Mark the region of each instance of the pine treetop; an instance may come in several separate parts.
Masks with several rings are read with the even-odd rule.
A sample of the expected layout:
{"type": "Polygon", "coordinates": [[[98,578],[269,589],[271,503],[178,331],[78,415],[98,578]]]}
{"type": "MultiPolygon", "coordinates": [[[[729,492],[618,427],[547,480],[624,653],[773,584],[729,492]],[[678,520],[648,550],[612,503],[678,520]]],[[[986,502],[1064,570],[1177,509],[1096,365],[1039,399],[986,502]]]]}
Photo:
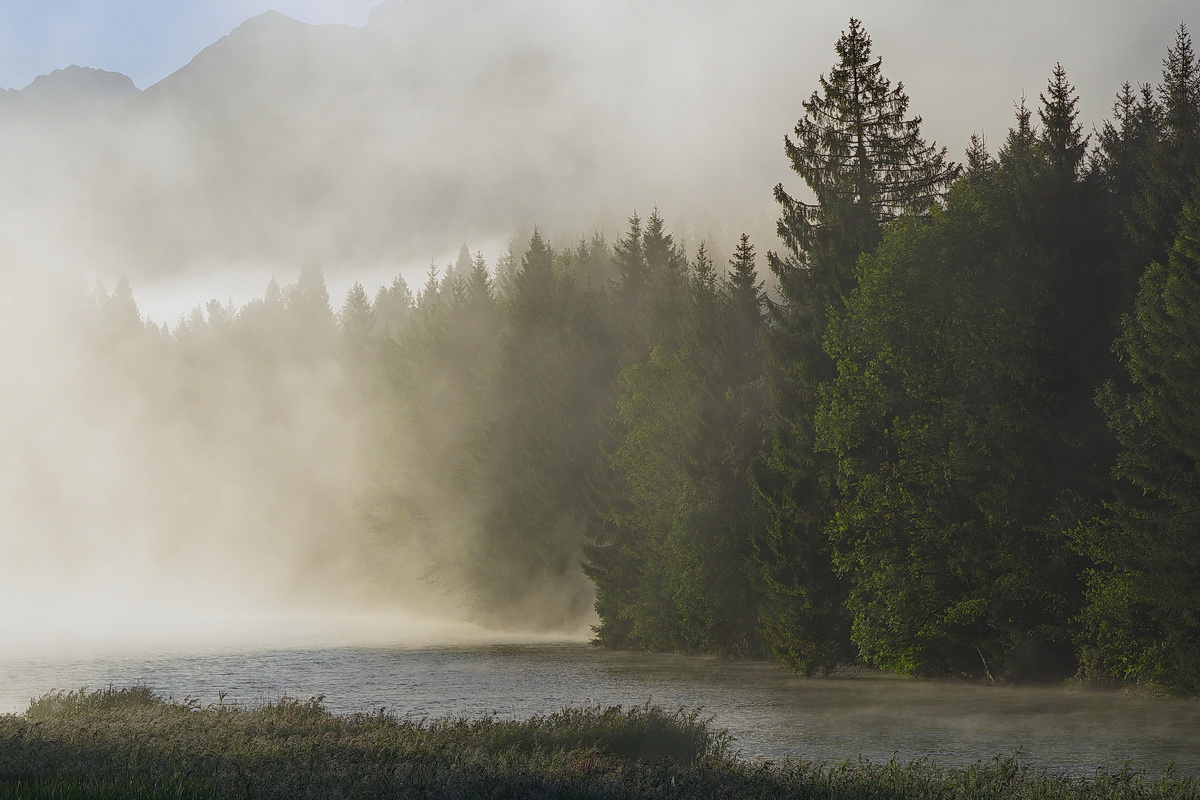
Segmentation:
{"type": "Polygon", "coordinates": [[[909,99],[901,82],[893,86],[882,74],[882,59],[871,55],[872,42],[859,20],[852,18],[834,48],[840,60],[827,75],[819,76],[819,89],[802,105],[806,113],[794,128],[795,140],[785,136],[785,149],[795,171],[803,178],[816,196],[816,204],[800,203],[807,222],[820,225],[822,209],[864,205],[881,221],[909,212],[922,212],[939,199],[957,172],[957,166],[946,160],[946,149],[926,144],[920,133],[921,116],[908,117],[909,99]]]}

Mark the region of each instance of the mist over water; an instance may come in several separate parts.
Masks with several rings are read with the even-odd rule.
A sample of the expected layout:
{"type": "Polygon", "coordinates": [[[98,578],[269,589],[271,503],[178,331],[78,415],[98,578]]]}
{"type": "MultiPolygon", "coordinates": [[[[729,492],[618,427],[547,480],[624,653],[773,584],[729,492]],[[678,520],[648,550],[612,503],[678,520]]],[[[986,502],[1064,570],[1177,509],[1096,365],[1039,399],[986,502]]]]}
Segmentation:
{"type": "Polygon", "coordinates": [[[117,354],[106,349],[123,338],[105,339],[80,319],[85,309],[54,301],[69,297],[60,285],[31,285],[9,296],[0,335],[10,359],[0,429],[4,443],[0,490],[0,602],[6,610],[0,632],[7,646],[50,641],[148,639],[157,634],[182,639],[190,629],[202,637],[237,617],[230,632],[245,628],[253,616],[300,609],[344,611],[361,607],[372,591],[363,566],[363,541],[351,502],[356,488],[350,417],[330,413],[339,390],[336,374],[320,365],[259,375],[257,380],[233,381],[229,370],[179,368],[147,347],[117,354]]]}
{"type": "Polygon", "coordinates": [[[142,684],[177,699],[191,696],[203,704],[223,702],[253,705],[286,695],[304,700],[319,694],[334,713],[387,711],[406,718],[482,717],[525,718],[565,707],[656,704],[668,708],[698,709],[734,735],[734,748],[747,758],[823,760],[836,765],[862,756],[877,763],[926,759],[943,766],[963,766],[1016,754],[1023,765],[1084,776],[1126,764],[1149,775],[1200,775],[1200,709],[1193,702],[1124,697],[1114,694],[919,681],[867,675],[807,680],[767,665],[707,658],[600,651],[580,643],[515,641],[494,635],[472,640],[448,630],[445,640],[429,642],[417,636],[405,646],[280,649],[261,648],[188,654],[149,653],[79,658],[0,658],[0,713],[22,711],[44,688],[142,684]]]}

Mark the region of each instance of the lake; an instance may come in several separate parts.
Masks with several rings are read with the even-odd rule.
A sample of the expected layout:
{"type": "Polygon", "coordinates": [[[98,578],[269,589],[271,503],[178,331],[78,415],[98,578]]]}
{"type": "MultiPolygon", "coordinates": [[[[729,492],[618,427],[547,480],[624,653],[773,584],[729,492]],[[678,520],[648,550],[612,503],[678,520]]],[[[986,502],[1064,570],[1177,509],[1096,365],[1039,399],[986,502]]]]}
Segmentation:
{"type": "Polygon", "coordinates": [[[145,652],[97,656],[0,656],[0,713],[23,712],[31,697],[52,690],[145,684],[161,694],[213,704],[223,692],[227,702],[257,703],[287,695],[303,699],[324,694],[326,707],[337,713],[388,710],[402,717],[482,716],[525,717],[569,706],[653,704],[669,708],[698,708],[735,736],[735,748],[748,758],[799,758],[840,762],[862,756],[873,761],[927,759],[946,765],[962,765],[1020,752],[1021,763],[1079,774],[1128,764],[1155,777],[1170,768],[1177,774],[1200,775],[1200,703],[1043,688],[1016,688],[866,675],[805,679],[763,664],[694,657],[605,652],[578,641],[457,642],[438,644],[214,649],[209,652],[145,652]]]}

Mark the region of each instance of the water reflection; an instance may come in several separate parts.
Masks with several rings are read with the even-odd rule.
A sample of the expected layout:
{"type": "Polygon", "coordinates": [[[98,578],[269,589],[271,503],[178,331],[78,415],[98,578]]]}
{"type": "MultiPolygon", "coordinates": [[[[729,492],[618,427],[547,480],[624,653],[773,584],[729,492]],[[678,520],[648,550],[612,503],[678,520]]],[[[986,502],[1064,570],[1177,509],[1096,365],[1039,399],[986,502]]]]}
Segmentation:
{"type": "Polygon", "coordinates": [[[653,704],[669,707],[701,708],[731,732],[745,757],[793,757],[839,762],[861,756],[874,760],[928,758],[939,763],[961,765],[1019,752],[1023,763],[1080,774],[1127,764],[1159,776],[1170,766],[1180,774],[1200,775],[1200,703],[1106,694],[920,681],[864,675],[826,679],[803,679],[761,664],[688,657],[605,652],[574,643],[465,645],[430,647],[348,647],[81,658],[0,660],[0,714],[23,711],[31,697],[51,689],[144,684],[166,695],[215,703],[222,691],[228,700],[253,703],[289,695],[302,698],[323,694],[330,709],[337,712],[390,710],[400,715],[420,718],[453,715],[523,717],[567,706],[653,704]]]}

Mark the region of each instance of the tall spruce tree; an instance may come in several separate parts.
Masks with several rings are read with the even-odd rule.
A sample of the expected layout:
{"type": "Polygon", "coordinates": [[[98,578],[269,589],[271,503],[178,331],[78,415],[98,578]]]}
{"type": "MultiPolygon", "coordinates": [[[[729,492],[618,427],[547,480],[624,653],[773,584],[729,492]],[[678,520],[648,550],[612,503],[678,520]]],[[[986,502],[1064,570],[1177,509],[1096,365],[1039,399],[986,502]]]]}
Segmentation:
{"type": "Polygon", "coordinates": [[[761,611],[762,635],[776,658],[788,667],[806,673],[830,669],[850,655],[848,625],[843,609],[844,585],[834,576],[825,529],[832,500],[831,458],[815,452],[813,421],[819,387],[833,377],[833,364],[822,348],[828,316],[854,288],[856,260],[877,246],[884,224],[900,215],[927,212],[940,198],[958,171],[941,150],[926,144],[920,133],[920,118],[908,116],[908,96],[883,76],[880,59],[872,57],[871,40],[859,21],[853,18],[835,46],[839,61],[804,105],[805,115],[795,126],[795,140],[785,137],[785,150],[792,167],[813,193],[813,204],[793,198],[780,184],[774,192],[783,212],[777,230],[788,252],[768,255],[769,266],[779,281],[780,302],[770,302],[771,330],[768,345],[773,418],[771,449],[755,476],[764,526],[755,541],[765,597],[761,611]]]}
{"type": "Polygon", "coordinates": [[[308,264],[301,268],[297,282],[284,289],[285,306],[292,346],[296,351],[313,356],[327,356],[335,352],[337,344],[336,323],[322,270],[318,264],[308,264]]]}
{"type": "Polygon", "coordinates": [[[1106,189],[1121,212],[1124,221],[1131,213],[1140,174],[1151,145],[1161,135],[1162,113],[1151,85],[1143,84],[1136,89],[1127,81],[1122,86],[1112,106],[1112,118],[1102,124],[1098,137],[1098,147],[1094,157],[1094,168],[1099,172],[1106,189]]]}
{"type": "Polygon", "coordinates": [[[1104,226],[1104,239],[1114,245],[1117,270],[1114,280],[1115,303],[1123,314],[1132,308],[1139,279],[1146,265],[1144,248],[1138,244],[1135,225],[1135,217],[1142,174],[1162,133],[1162,113],[1151,85],[1143,84],[1136,90],[1127,81],[1121,88],[1112,106],[1112,119],[1104,122],[1099,132],[1097,146],[1092,158],[1091,169],[1103,193],[1105,212],[1102,218],[1096,221],[1096,227],[1104,226]]]}
{"type": "Polygon", "coordinates": [[[708,536],[719,544],[713,554],[725,562],[713,589],[720,593],[723,609],[720,650],[744,657],[763,655],[762,641],[757,624],[757,582],[753,577],[753,540],[758,521],[751,472],[753,464],[763,456],[766,443],[764,426],[766,407],[763,339],[765,328],[765,297],[756,266],[756,254],[747,234],[742,234],[719,288],[721,300],[716,355],[705,386],[706,406],[702,414],[702,440],[709,456],[716,493],[716,514],[708,536]]]}
{"type": "Polygon", "coordinates": [[[1120,488],[1111,506],[1112,518],[1090,530],[1081,540],[1082,549],[1097,563],[1089,578],[1088,602],[1080,641],[1084,674],[1146,684],[1189,695],[1200,695],[1200,539],[1196,534],[1200,513],[1200,387],[1195,380],[1200,363],[1200,192],[1196,190],[1180,216],[1179,232],[1166,263],[1152,263],[1142,278],[1135,312],[1126,318],[1117,349],[1128,372],[1128,380],[1108,382],[1098,399],[1122,448],[1113,471],[1120,488]]]}
{"type": "Polygon", "coordinates": [[[1061,434],[1042,456],[1074,479],[1061,483],[1063,489],[1078,493],[1090,506],[1100,502],[1108,487],[1107,473],[1113,450],[1094,400],[1096,389],[1117,369],[1110,352],[1129,293],[1119,262],[1120,238],[1117,231],[1105,226],[1107,204],[1099,176],[1085,167],[1089,140],[1078,121],[1078,97],[1061,64],[1055,65],[1038,109],[1041,131],[1031,153],[1016,164],[1021,175],[1016,184],[1014,234],[1027,242],[1023,258],[1037,264],[1035,279],[1047,297],[1033,299],[1045,309],[1039,323],[1046,339],[1044,375],[1055,400],[1041,411],[1061,434]]]}
{"type": "Polygon", "coordinates": [[[1162,128],[1147,150],[1139,174],[1138,188],[1130,221],[1131,234],[1139,249],[1140,264],[1165,263],[1174,237],[1178,216],[1200,169],[1200,64],[1197,60],[1190,35],[1185,25],[1180,24],[1175,41],[1163,62],[1163,79],[1158,89],[1162,128]]]}
{"type": "Polygon", "coordinates": [[[635,213],[630,217],[628,233],[618,240],[614,250],[618,279],[616,294],[619,302],[618,323],[623,339],[622,353],[623,363],[628,364],[644,359],[653,347],[661,345],[672,347],[678,346],[683,330],[687,292],[688,266],[682,250],[668,231],[656,207],[645,222],[635,213]]]}
{"type": "Polygon", "coordinates": [[[377,317],[373,306],[362,284],[356,282],[348,292],[338,316],[338,323],[341,335],[341,354],[343,365],[352,376],[359,378],[365,373],[374,357],[377,343],[375,336],[377,317]]]}

